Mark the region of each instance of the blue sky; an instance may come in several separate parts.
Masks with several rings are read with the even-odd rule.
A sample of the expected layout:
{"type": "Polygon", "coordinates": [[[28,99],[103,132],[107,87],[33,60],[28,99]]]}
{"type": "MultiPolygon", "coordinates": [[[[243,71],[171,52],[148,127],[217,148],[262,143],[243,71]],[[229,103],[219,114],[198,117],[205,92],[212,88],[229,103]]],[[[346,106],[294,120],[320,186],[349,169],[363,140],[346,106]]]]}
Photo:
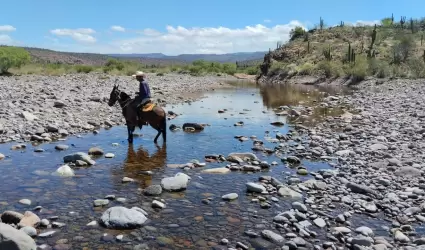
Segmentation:
{"type": "Polygon", "coordinates": [[[272,0],[267,1],[251,0],[235,0],[231,1],[217,0],[211,1],[189,0],[160,0],[150,1],[134,0],[112,1],[84,0],[14,0],[1,3],[0,28],[0,44],[20,45],[46,48],[65,51],[74,51],[104,53],[150,53],[161,52],[170,55],[184,53],[222,53],[246,51],[263,51],[275,46],[277,41],[286,41],[290,30],[296,25],[311,26],[318,23],[320,16],[324,17],[325,23],[332,25],[342,21],[354,23],[361,21],[372,23],[394,13],[397,19],[402,15],[409,17],[421,17],[425,2],[417,0],[400,1],[362,0],[351,1],[331,0],[300,0],[296,1],[272,0]]]}

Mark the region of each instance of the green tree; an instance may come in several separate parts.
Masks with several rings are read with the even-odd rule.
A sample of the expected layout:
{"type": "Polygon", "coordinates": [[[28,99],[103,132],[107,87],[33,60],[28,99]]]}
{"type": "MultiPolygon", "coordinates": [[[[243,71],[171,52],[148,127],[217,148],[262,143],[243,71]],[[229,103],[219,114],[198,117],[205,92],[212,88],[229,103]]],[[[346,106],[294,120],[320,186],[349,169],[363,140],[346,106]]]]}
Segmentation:
{"type": "Polygon", "coordinates": [[[2,46],[4,47],[0,47],[0,74],[6,73],[11,68],[16,67],[14,68],[19,68],[30,61],[31,59],[29,52],[22,48],[14,47],[10,47],[2,46]]]}
{"type": "Polygon", "coordinates": [[[300,26],[296,26],[295,28],[290,31],[290,39],[291,41],[297,38],[304,36],[304,35],[306,32],[303,27],[300,26]]]}
{"type": "Polygon", "coordinates": [[[386,18],[385,18],[381,20],[381,23],[383,27],[391,27],[392,25],[392,18],[390,17],[386,18]]]}

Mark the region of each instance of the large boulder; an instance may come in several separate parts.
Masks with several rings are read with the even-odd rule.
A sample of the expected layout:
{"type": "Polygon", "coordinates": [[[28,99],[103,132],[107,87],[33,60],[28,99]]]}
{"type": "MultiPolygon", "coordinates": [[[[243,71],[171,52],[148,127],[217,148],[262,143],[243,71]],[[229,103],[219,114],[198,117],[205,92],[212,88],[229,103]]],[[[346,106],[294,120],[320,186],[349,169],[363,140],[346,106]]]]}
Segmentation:
{"type": "Polygon", "coordinates": [[[68,163],[70,162],[74,163],[79,160],[85,162],[90,165],[94,165],[95,163],[95,162],[88,154],[81,152],[76,152],[78,153],[71,154],[64,157],[64,163],[68,163]]]}
{"type": "Polygon", "coordinates": [[[29,236],[24,232],[16,229],[9,225],[0,222],[0,249],[15,250],[36,250],[37,248],[35,241],[29,236]]]}
{"type": "Polygon", "coordinates": [[[183,130],[185,131],[189,130],[190,131],[200,131],[204,130],[204,126],[202,124],[194,123],[184,123],[183,126],[183,130]]]}
{"type": "Polygon", "coordinates": [[[107,228],[112,229],[133,229],[141,227],[147,220],[147,217],[141,212],[135,209],[130,209],[120,206],[115,206],[117,207],[112,207],[106,210],[102,215],[100,220],[101,224],[107,228]]]}
{"type": "Polygon", "coordinates": [[[24,216],[20,221],[18,225],[19,227],[23,227],[27,226],[34,227],[34,228],[38,226],[39,225],[41,220],[40,219],[37,215],[30,211],[26,211],[24,214],[24,216]]]}
{"type": "Polygon", "coordinates": [[[1,219],[0,221],[4,223],[11,224],[18,224],[24,216],[23,214],[13,211],[6,211],[2,213],[0,219],[1,219]]]}
{"type": "Polygon", "coordinates": [[[187,175],[183,173],[177,173],[175,176],[171,177],[167,177],[162,179],[161,181],[161,185],[164,190],[169,191],[181,191],[186,189],[188,183],[191,178],[187,175]]]}

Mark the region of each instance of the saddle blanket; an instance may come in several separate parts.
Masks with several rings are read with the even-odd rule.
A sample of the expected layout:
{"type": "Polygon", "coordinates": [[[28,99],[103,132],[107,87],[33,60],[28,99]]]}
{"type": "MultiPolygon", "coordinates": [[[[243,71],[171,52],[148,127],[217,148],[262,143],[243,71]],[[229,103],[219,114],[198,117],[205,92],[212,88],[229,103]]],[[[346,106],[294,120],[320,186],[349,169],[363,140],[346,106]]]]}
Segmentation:
{"type": "Polygon", "coordinates": [[[153,110],[153,108],[157,105],[153,103],[148,103],[142,107],[142,112],[148,112],[153,110]]]}

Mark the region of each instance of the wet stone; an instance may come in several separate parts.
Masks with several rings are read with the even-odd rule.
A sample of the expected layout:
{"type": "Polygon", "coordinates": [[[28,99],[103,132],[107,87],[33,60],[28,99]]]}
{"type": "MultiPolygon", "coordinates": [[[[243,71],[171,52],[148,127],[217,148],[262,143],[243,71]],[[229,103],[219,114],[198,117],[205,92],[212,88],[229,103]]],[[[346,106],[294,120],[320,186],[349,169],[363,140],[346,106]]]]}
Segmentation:
{"type": "Polygon", "coordinates": [[[157,196],[161,194],[162,193],[162,189],[161,185],[151,185],[149,186],[143,191],[145,195],[152,196],[157,196]]]}
{"type": "Polygon", "coordinates": [[[20,202],[18,203],[25,205],[31,205],[31,200],[27,199],[22,199],[18,201],[20,202]]]}
{"type": "Polygon", "coordinates": [[[33,227],[29,226],[24,226],[26,227],[22,227],[20,230],[24,232],[31,237],[33,237],[37,236],[37,230],[33,227]]]}
{"type": "Polygon", "coordinates": [[[224,195],[222,197],[223,200],[234,200],[238,198],[238,194],[236,193],[232,193],[224,195]]]}
{"type": "Polygon", "coordinates": [[[108,205],[109,204],[109,200],[107,199],[96,199],[98,200],[94,200],[93,204],[95,207],[104,206],[108,205]]]}
{"type": "Polygon", "coordinates": [[[38,236],[38,237],[43,238],[49,237],[53,236],[56,232],[57,231],[48,231],[46,232],[40,233],[38,236]]]}

